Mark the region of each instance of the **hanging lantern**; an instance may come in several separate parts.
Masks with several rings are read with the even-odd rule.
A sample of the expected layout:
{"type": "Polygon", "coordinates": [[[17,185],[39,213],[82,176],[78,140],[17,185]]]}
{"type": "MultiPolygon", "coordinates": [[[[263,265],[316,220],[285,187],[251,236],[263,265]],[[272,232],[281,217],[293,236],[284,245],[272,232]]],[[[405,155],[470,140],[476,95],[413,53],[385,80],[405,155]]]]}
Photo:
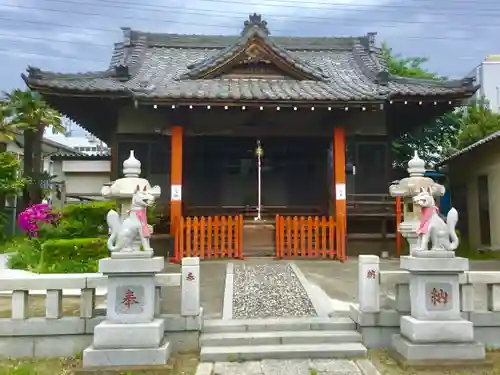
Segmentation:
{"type": "Polygon", "coordinates": [[[261,145],[260,141],[257,141],[257,146],[255,151],[255,155],[258,157],[263,157],[264,153],[264,151],[261,145]]]}

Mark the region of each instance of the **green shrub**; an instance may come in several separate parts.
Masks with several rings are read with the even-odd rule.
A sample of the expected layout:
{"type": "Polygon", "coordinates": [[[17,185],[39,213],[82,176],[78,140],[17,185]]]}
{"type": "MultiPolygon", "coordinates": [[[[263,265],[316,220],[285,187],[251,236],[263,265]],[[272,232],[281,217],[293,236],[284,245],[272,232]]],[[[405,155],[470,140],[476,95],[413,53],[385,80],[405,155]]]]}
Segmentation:
{"type": "Polygon", "coordinates": [[[38,272],[38,270],[41,258],[41,252],[42,242],[37,239],[30,240],[25,238],[12,241],[11,246],[4,252],[9,253],[13,253],[8,260],[8,267],[11,269],[20,269],[34,272],[38,272]]]}
{"type": "Polygon", "coordinates": [[[60,239],[48,240],[41,245],[41,256],[39,272],[44,273],[90,273],[98,271],[98,260],[107,257],[109,254],[106,244],[107,240],[103,238],[76,238],[74,239],[60,239]]]}
{"type": "Polygon", "coordinates": [[[106,220],[106,215],[110,209],[116,209],[116,202],[112,201],[106,201],[104,202],[97,202],[74,204],[67,205],[63,209],[59,211],[62,215],[59,220],[56,226],[48,224],[40,224],[38,232],[39,238],[43,240],[81,238],[92,238],[100,236],[107,235],[108,231],[106,220]]]}

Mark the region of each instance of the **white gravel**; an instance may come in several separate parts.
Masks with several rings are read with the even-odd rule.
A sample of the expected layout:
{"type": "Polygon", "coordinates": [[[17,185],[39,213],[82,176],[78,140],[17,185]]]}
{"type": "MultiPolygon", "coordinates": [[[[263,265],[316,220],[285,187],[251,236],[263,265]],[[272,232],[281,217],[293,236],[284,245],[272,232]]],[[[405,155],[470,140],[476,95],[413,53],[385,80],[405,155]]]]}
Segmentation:
{"type": "Polygon", "coordinates": [[[234,265],[233,308],[233,319],[271,318],[284,317],[318,316],[304,288],[290,266],[285,264],[244,265],[234,265]]]}

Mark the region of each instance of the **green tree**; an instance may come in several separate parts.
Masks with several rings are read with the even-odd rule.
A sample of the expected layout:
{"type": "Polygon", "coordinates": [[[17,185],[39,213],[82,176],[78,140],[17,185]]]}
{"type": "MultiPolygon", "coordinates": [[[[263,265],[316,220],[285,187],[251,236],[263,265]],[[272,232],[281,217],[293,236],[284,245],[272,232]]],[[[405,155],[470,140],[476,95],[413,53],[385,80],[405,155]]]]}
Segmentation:
{"type": "MultiPolygon", "coordinates": [[[[396,167],[405,167],[407,162],[412,157],[415,150],[419,151],[419,155],[431,165],[433,165],[441,159],[440,153],[451,148],[455,143],[456,137],[461,125],[459,117],[455,112],[450,112],[434,120],[425,126],[417,127],[408,132],[401,134],[398,138],[393,140],[392,145],[393,153],[395,158],[394,163],[396,167]]],[[[389,73],[395,76],[439,80],[445,80],[445,77],[441,77],[434,73],[428,71],[422,66],[429,60],[424,57],[411,57],[405,58],[398,54],[394,54],[393,50],[384,42],[381,46],[383,56],[386,61],[389,73]]]]}
{"type": "Polygon", "coordinates": [[[23,173],[25,178],[30,179],[29,188],[23,190],[23,202],[24,206],[31,204],[41,203],[42,198],[41,182],[42,162],[42,145],[43,135],[46,127],[51,126],[56,132],[60,132],[64,131],[61,120],[60,114],[49,106],[42,98],[40,94],[34,91],[16,89],[9,93],[5,94],[7,106],[12,113],[11,122],[14,126],[23,129],[24,139],[23,173]]]}
{"type": "Polygon", "coordinates": [[[474,143],[495,132],[500,130],[500,114],[494,113],[488,109],[486,101],[482,99],[480,100],[469,104],[466,109],[460,112],[459,113],[460,128],[457,136],[456,145],[456,150],[462,149],[474,143]]]}
{"type": "Polygon", "coordinates": [[[429,72],[421,66],[427,62],[428,62],[428,58],[422,57],[411,57],[405,58],[398,54],[394,54],[393,50],[389,47],[387,43],[383,42],[381,45],[382,55],[387,64],[389,73],[396,76],[435,79],[444,79],[444,77],[439,77],[437,74],[429,72]]]}

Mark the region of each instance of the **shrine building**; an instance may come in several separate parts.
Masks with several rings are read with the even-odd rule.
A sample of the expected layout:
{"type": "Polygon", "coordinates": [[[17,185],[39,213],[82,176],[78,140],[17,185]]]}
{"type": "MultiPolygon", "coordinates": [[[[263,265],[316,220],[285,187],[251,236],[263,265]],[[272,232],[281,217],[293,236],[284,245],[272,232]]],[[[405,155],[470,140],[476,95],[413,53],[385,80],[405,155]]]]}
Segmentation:
{"type": "Polygon", "coordinates": [[[256,151],[257,141],[262,145],[261,195],[261,212],[272,230],[276,215],[304,218],[311,216],[341,224],[353,239],[379,237],[394,230],[394,202],[388,195],[388,187],[392,179],[391,141],[401,133],[423,124],[455,107],[474,94],[477,88],[472,79],[445,81],[397,77],[389,73],[373,33],[358,37],[299,37],[271,35],[272,28],[256,13],[243,23],[240,35],[190,35],[149,33],[123,28],[123,39],[115,44],[109,67],[102,71],[74,74],[53,73],[30,67],[23,78],[30,88],[41,93],[50,104],[110,146],[112,179],[120,177],[123,162],[132,150],[141,162],[143,176],[162,188],[161,202],[172,223],[184,217],[243,217],[243,226],[251,223],[257,214],[259,197],[256,151]]]}

